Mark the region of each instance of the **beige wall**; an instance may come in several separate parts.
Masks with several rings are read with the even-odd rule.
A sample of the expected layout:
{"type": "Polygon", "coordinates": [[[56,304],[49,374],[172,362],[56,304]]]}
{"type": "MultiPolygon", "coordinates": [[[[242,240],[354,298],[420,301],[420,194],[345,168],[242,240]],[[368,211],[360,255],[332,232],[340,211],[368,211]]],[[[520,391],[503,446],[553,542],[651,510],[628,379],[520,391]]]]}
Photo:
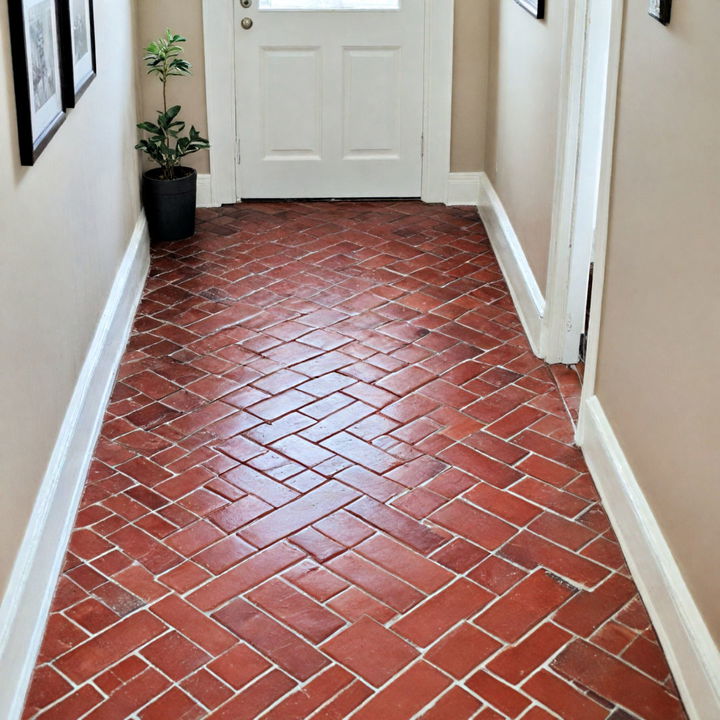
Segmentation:
{"type": "Polygon", "coordinates": [[[485,168],[485,145],[488,92],[490,4],[487,0],[455,0],[455,26],[452,135],[451,170],[455,172],[475,172],[485,168]]]}
{"type": "MultiPolygon", "coordinates": [[[[207,112],[206,108],[202,5],[201,0],[138,0],[138,40],[141,48],[145,47],[153,40],[161,36],[168,28],[187,37],[188,41],[184,46],[184,56],[192,65],[192,76],[188,78],[174,78],[170,80],[168,94],[169,104],[180,104],[183,109],[181,117],[189,126],[194,124],[202,134],[207,133],[207,112]]],[[[140,112],[143,120],[155,121],[156,111],[162,106],[161,86],[156,77],[147,75],[141,66],[141,77],[140,112]]],[[[201,173],[209,173],[209,155],[204,151],[187,158],[183,163],[195,168],[201,173]]],[[[146,159],[146,168],[151,166],[146,159]]]]}
{"type": "Polygon", "coordinates": [[[134,122],[136,117],[134,75],[127,71],[135,56],[132,2],[95,2],[99,74],[33,168],[21,168],[19,163],[7,12],[0,12],[0,173],[0,399],[0,593],[4,589],[68,403],[109,290],[139,214],[137,153],[132,149],[136,141],[134,122]]]}
{"type": "Polygon", "coordinates": [[[720,134],[720,95],[718,88],[720,4],[715,0],[673,3],[672,22],[667,29],[648,17],[643,3],[627,3],[622,59],[613,186],[599,360],[597,393],[621,444],[716,640],[720,642],[720,551],[718,547],[720,507],[720,398],[716,373],[720,355],[720,134]]]}
{"type": "MultiPolygon", "coordinates": [[[[484,161],[487,73],[488,0],[455,0],[456,8],[454,100],[453,109],[452,171],[469,172],[482,170],[484,161]]],[[[183,106],[183,115],[188,123],[193,123],[204,132],[208,128],[205,93],[202,0],[139,0],[139,40],[142,46],[162,34],[167,27],[188,37],[186,56],[193,65],[193,77],[173,81],[170,92],[174,102],[183,106]]],[[[157,81],[143,76],[141,83],[142,116],[150,118],[159,104],[160,95],[157,81]]],[[[188,159],[188,163],[204,173],[209,171],[208,153],[203,152],[188,159]]]]}
{"type": "Polygon", "coordinates": [[[538,21],[515,3],[504,0],[490,0],[490,34],[491,40],[489,110],[487,134],[486,171],[502,201],[527,257],[539,286],[545,292],[550,239],[556,157],[561,61],[567,0],[557,0],[548,4],[545,21],[538,21]]]}

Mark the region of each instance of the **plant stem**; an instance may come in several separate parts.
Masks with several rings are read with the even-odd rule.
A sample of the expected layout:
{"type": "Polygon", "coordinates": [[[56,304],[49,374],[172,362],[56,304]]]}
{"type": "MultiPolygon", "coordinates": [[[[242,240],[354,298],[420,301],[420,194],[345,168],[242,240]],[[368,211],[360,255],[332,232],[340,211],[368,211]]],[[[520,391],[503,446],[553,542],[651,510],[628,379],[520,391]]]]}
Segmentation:
{"type": "MultiPolygon", "coordinates": [[[[162,82],[163,104],[163,112],[167,114],[167,87],[169,67],[168,59],[165,58],[162,76],[161,77],[162,82]]],[[[173,179],[174,173],[172,166],[168,167],[164,167],[164,173],[165,179],[173,179]]],[[[166,130],[165,137],[166,144],[169,145],[169,137],[166,130]]]]}

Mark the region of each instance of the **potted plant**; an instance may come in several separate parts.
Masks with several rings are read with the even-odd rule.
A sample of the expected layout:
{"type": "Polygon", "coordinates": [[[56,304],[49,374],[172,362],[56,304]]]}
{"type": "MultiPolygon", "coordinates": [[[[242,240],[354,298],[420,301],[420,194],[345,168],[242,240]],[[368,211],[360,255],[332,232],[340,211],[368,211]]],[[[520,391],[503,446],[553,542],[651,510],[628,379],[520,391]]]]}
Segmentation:
{"type": "Polygon", "coordinates": [[[151,238],[155,241],[170,241],[191,237],[195,231],[195,220],[197,175],[196,170],[182,165],[183,158],[198,151],[209,148],[209,143],[192,125],[188,134],[184,135],[186,124],[178,118],[182,107],[178,105],[168,107],[167,96],[167,83],[172,76],[190,76],[191,64],[182,57],[182,45],[187,39],[168,30],[163,37],[149,44],[145,51],[144,59],[148,74],[157,76],[162,85],[163,109],[158,111],[157,122],[141,122],[136,126],[149,135],[135,146],[146,154],[159,166],[143,173],[142,196],[151,238]]]}

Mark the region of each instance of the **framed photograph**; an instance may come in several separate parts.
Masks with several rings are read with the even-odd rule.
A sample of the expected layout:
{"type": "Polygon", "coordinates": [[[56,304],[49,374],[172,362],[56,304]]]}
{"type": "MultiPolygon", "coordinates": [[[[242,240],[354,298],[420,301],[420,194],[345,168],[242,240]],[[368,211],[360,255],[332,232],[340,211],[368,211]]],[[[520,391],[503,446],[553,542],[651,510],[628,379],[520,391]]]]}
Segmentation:
{"type": "Polygon", "coordinates": [[[21,163],[32,166],[65,119],[65,106],[63,100],[58,5],[56,0],[8,0],[14,81],[21,163]]]}
{"type": "Polygon", "coordinates": [[[61,51],[63,74],[63,97],[66,107],[72,108],[96,76],[96,65],[93,0],[60,0],[60,17],[61,51]]]}
{"type": "Polygon", "coordinates": [[[670,21],[672,0],[649,0],[649,14],[663,24],[667,25],[670,21]]]}
{"type": "Polygon", "coordinates": [[[531,14],[538,19],[543,19],[545,15],[545,0],[515,0],[517,3],[531,14]]]}

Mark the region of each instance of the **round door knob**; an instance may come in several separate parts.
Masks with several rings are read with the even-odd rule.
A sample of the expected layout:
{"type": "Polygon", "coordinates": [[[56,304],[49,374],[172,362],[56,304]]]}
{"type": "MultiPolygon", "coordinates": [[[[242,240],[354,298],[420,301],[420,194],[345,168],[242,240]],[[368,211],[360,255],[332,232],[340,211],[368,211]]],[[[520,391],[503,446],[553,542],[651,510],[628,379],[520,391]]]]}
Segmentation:
{"type": "Polygon", "coordinates": [[[252,3],[252,0],[241,0],[241,5],[243,8],[247,8],[251,7],[252,3]]]}
{"type": "Polygon", "coordinates": [[[253,20],[249,17],[244,17],[241,21],[241,27],[246,30],[252,29],[253,25],[253,20]]]}

